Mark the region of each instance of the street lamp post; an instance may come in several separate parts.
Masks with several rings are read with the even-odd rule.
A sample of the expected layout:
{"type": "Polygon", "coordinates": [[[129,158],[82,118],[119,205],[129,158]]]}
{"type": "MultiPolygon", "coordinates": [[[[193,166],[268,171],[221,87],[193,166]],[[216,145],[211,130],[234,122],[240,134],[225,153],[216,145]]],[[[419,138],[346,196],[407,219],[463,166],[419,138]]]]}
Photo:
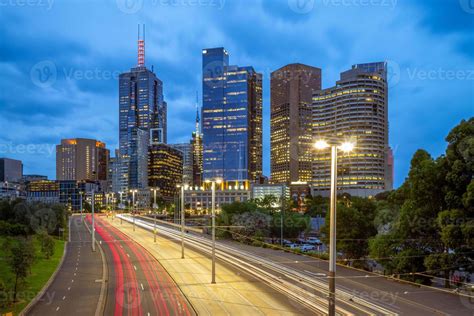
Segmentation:
{"type": "Polygon", "coordinates": [[[216,216],[215,211],[216,190],[215,185],[221,183],[221,180],[212,180],[211,183],[211,210],[212,232],[212,276],[211,283],[214,284],[216,283],[216,277],[215,279],[216,271],[216,265],[215,246],[215,225],[216,227],[215,220],[216,216]]]}
{"type": "Polygon", "coordinates": [[[153,228],[154,236],[154,241],[156,244],[157,232],[157,207],[156,196],[156,192],[160,189],[158,188],[152,188],[151,190],[153,191],[154,195],[154,201],[153,205],[154,213],[154,230],[153,228]]]}
{"type": "Polygon", "coordinates": [[[136,212],[135,207],[135,193],[139,192],[138,191],[137,189],[133,189],[132,191],[131,189],[132,195],[132,209],[133,225],[133,231],[135,231],[135,210],[136,212]]]}
{"type": "Polygon", "coordinates": [[[94,252],[96,251],[95,246],[95,219],[94,215],[95,205],[95,191],[96,190],[92,189],[92,200],[91,204],[92,220],[92,227],[91,231],[92,237],[92,251],[94,252]]]}
{"type": "Polygon", "coordinates": [[[336,288],[335,284],[336,268],[336,217],[337,195],[337,153],[338,147],[345,152],[349,152],[353,150],[354,144],[350,142],[345,142],[339,146],[335,145],[329,145],[325,140],[318,140],[315,144],[315,149],[323,149],[331,147],[331,175],[330,179],[331,183],[330,188],[330,231],[329,278],[329,308],[328,312],[329,316],[334,316],[336,307],[336,288]]]}
{"type": "MultiPolygon", "coordinates": [[[[122,194],[125,193],[121,191],[117,192],[119,193],[120,199],[120,206],[118,207],[122,208],[123,206],[122,194]]],[[[122,217],[120,217],[120,224],[122,224],[122,217]]]]}
{"type": "Polygon", "coordinates": [[[84,192],[82,191],[79,192],[80,196],[80,206],[81,218],[81,222],[83,222],[83,196],[84,192]]]}
{"type": "Polygon", "coordinates": [[[181,258],[183,259],[185,258],[184,251],[184,235],[185,215],[184,198],[184,194],[185,186],[183,183],[182,185],[178,185],[178,186],[181,190],[181,205],[180,210],[181,208],[181,242],[182,254],[181,258]]]}

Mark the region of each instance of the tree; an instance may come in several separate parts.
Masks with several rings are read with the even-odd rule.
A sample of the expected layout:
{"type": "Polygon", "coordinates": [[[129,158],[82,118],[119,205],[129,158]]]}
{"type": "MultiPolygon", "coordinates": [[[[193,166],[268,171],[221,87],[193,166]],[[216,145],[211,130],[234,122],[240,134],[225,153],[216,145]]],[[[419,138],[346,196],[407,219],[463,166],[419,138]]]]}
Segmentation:
{"type": "MultiPolygon", "coordinates": [[[[370,238],[376,235],[377,231],[374,222],[376,211],[376,206],[374,201],[366,198],[354,197],[343,199],[338,203],[337,208],[336,224],[337,230],[337,249],[343,253],[345,258],[350,259],[361,259],[368,255],[368,242],[370,238]]],[[[329,244],[329,225],[325,225],[322,230],[325,236],[322,240],[329,244]]],[[[326,223],[330,223],[330,213],[326,214],[326,223]]],[[[357,265],[361,261],[355,261],[357,265]]]]}
{"type": "Polygon", "coordinates": [[[39,233],[38,234],[38,238],[40,242],[41,246],[41,250],[43,254],[44,254],[46,259],[49,259],[54,253],[54,247],[55,243],[53,238],[45,231],[44,230],[39,233]]]}
{"type": "Polygon", "coordinates": [[[271,216],[257,211],[255,212],[247,212],[239,214],[234,215],[232,219],[232,226],[230,229],[233,239],[248,243],[249,242],[258,241],[262,241],[263,237],[268,236],[270,227],[271,220],[271,216]]]}
{"type": "Polygon", "coordinates": [[[8,263],[12,271],[15,276],[14,289],[13,301],[16,302],[19,281],[23,281],[27,276],[33,263],[35,257],[34,252],[34,247],[32,244],[31,240],[26,240],[21,238],[12,243],[10,249],[10,255],[8,259],[8,263]]]}

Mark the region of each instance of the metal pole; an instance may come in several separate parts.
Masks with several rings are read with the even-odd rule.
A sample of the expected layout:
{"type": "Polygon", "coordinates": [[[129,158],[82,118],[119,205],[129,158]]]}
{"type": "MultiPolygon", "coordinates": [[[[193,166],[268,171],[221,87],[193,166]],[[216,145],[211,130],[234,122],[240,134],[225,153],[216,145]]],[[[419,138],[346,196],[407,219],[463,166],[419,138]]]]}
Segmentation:
{"type": "Polygon", "coordinates": [[[91,231],[92,237],[92,251],[94,252],[96,251],[95,246],[95,220],[94,216],[95,202],[95,193],[93,189],[92,192],[92,227],[91,231]]]}
{"type": "Polygon", "coordinates": [[[216,283],[215,278],[215,189],[215,181],[212,181],[211,185],[212,189],[211,199],[212,201],[211,205],[212,215],[212,265],[212,279],[211,283],[214,284],[216,283]]]}
{"type": "Polygon", "coordinates": [[[184,253],[184,229],[185,219],[184,200],[184,185],[182,185],[181,188],[181,237],[182,255],[182,259],[184,259],[185,258],[184,253]]]}
{"type": "Polygon", "coordinates": [[[330,249],[329,272],[329,310],[328,312],[329,316],[335,316],[336,298],[335,276],[336,272],[336,210],[337,188],[337,147],[333,145],[331,148],[331,181],[330,204],[330,249]]]}
{"type": "Polygon", "coordinates": [[[156,233],[157,223],[156,219],[157,215],[156,202],[156,188],[154,191],[154,206],[153,204],[154,212],[154,241],[156,244],[156,236],[157,238],[156,233]]]}
{"type": "Polygon", "coordinates": [[[133,231],[135,231],[135,211],[136,213],[135,206],[135,191],[132,191],[132,203],[133,205],[132,210],[133,214],[132,212],[133,222],[133,231]]]}
{"type": "Polygon", "coordinates": [[[282,248],[283,246],[283,208],[282,206],[281,213],[281,224],[280,222],[281,226],[280,228],[281,230],[281,236],[280,243],[282,248]]]}
{"type": "Polygon", "coordinates": [[[83,220],[83,210],[82,195],[83,195],[81,191],[80,194],[80,203],[81,219],[81,223],[83,220]]]}

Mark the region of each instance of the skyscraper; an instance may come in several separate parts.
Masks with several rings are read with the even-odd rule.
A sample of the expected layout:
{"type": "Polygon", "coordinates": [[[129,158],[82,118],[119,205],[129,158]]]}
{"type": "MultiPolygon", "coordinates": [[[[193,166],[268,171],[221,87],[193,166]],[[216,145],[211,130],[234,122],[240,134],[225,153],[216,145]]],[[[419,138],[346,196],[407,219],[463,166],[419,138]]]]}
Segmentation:
{"type": "Polygon", "coordinates": [[[174,197],[178,192],[177,185],[182,184],[183,174],[183,156],[181,151],[168,145],[161,143],[157,143],[149,146],[148,165],[148,185],[152,188],[159,188],[160,196],[164,199],[169,202],[173,201],[174,197]]]}
{"type": "Polygon", "coordinates": [[[321,69],[301,64],[289,64],[271,73],[271,182],[290,184],[294,182],[310,182],[312,177],[312,156],[313,152],[311,111],[312,105],[312,92],[321,89],[321,69]]]}
{"type": "Polygon", "coordinates": [[[200,126],[200,119],[198,102],[196,99],[196,128],[192,135],[191,143],[192,149],[193,168],[192,185],[200,187],[203,181],[203,139],[200,126]]]}
{"type": "Polygon", "coordinates": [[[251,67],[230,66],[228,52],[223,48],[212,48],[202,50],[203,62],[203,107],[202,114],[203,126],[203,179],[219,178],[230,181],[254,181],[261,177],[262,171],[262,75],[258,73],[251,67]]]}
{"type": "Polygon", "coordinates": [[[192,144],[190,141],[189,143],[169,144],[169,146],[180,151],[182,153],[183,169],[183,175],[181,183],[192,185],[193,181],[193,155],[192,144]]]}
{"type": "Polygon", "coordinates": [[[110,154],[109,150],[106,147],[105,143],[93,139],[75,138],[72,139],[63,139],[60,144],[56,146],[56,176],[57,180],[70,180],[79,181],[83,180],[102,181],[108,181],[108,166],[110,154]]]}
{"type": "Polygon", "coordinates": [[[5,158],[0,158],[0,182],[18,182],[22,179],[23,175],[23,165],[22,161],[13,159],[5,158]]]}
{"type": "MultiPolygon", "coordinates": [[[[387,64],[383,62],[353,65],[351,69],[342,73],[340,79],[334,87],[315,92],[313,96],[313,139],[336,139],[340,141],[347,139],[356,140],[355,148],[350,154],[339,153],[338,158],[338,191],[358,196],[371,196],[384,191],[392,189],[393,158],[388,142],[388,105],[387,64]]],[[[314,194],[327,195],[330,189],[330,182],[329,153],[317,151],[313,166],[313,188],[314,194]]]]}
{"type": "Polygon", "coordinates": [[[121,165],[119,169],[121,173],[119,178],[121,191],[125,192],[132,188],[137,189],[147,189],[148,149],[149,141],[166,143],[167,139],[166,112],[167,105],[163,97],[163,84],[153,71],[148,69],[145,65],[145,31],[143,26],[143,39],[140,35],[140,26],[139,28],[138,51],[138,64],[128,72],[120,74],[119,81],[119,152],[118,160],[121,165]]]}

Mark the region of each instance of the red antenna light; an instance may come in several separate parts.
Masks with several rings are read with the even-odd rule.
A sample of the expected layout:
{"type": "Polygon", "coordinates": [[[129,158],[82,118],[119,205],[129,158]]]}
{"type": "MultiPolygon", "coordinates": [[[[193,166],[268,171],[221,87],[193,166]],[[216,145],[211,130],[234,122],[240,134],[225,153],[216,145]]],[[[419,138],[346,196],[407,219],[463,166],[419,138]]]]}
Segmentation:
{"type": "Polygon", "coordinates": [[[145,65],[145,25],[143,25],[143,38],[140,37],[140,23],[138,26],[138,67],[144,67],[145,65]]]}

